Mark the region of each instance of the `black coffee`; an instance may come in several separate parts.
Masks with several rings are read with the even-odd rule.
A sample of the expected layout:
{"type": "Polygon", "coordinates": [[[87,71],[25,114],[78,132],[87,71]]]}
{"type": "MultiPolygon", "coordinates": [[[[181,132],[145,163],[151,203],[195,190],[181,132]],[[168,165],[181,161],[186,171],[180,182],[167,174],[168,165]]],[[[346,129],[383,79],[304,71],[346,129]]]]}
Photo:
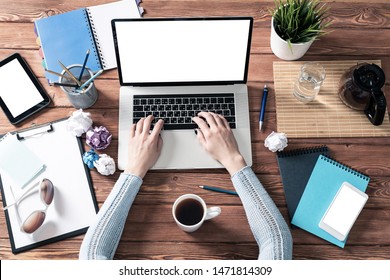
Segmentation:
{"type": "Polygon", "coordinates": [[[202,219],[204,212],[202,204],[197,200],[190,198],[183,200],[177,205],[175,212],[175,215],[178,221],[183,224],[189,226],[194,225],[200,222],[202,219]]]}

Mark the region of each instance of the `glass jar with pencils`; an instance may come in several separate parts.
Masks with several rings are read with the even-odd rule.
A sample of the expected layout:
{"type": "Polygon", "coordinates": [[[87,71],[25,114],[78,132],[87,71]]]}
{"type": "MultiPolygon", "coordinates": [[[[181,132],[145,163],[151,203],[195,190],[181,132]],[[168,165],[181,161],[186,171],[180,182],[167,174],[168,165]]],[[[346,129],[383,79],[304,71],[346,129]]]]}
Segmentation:
{"type": "Polygon", "coordinates": [[[77,109],[85,109],[91,107],[97,101],[98,97],[98,93],[95,86],[93,81],[95,77],[101,73],[100,71],[94,74],[89,68],[82,66],[84,65],[75,64],[67,67],[63,70],[59,79],[59,84],[61,89],[66,93],[69,100],[73,106],[77,109]]]}

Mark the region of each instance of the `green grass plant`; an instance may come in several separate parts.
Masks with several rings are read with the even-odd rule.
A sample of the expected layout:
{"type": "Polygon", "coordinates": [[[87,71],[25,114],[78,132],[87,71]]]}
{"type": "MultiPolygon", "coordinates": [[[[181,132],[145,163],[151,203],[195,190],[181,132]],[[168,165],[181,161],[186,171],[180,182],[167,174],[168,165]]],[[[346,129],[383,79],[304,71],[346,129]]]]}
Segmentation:
{"type": "Polygon", "coordinates": [[[291,46],[291,43],[305,43],[317,38],[327,33],[326,29],[331,23],[327,14],[329,8],[326,3],[322,3],[318,0],[287,0],[284,2],[281,0],[275,0],[275,8],[270,11],[274,19],[274,27],[277,34],[291,46]]]}

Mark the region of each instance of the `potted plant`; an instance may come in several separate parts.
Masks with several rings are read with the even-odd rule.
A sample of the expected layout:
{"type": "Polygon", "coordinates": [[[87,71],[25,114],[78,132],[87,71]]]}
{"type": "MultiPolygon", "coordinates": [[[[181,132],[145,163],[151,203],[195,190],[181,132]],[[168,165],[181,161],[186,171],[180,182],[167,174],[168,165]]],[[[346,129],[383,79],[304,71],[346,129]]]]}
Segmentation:
{"type": "Polygon", "coordinates": [[[325,4],[321,4],[319,0],[286,0],[285,4],[282,0],[275,0],[275,8],[270,11],[272,16],[271,29],[271,48],[274,54],[280,58],[286,60],[295,60],[301,58],[309,48],[315,39],[327,33],[325,30],[331,23],[327,18],[327,12],[329,8],[325,4]]]}

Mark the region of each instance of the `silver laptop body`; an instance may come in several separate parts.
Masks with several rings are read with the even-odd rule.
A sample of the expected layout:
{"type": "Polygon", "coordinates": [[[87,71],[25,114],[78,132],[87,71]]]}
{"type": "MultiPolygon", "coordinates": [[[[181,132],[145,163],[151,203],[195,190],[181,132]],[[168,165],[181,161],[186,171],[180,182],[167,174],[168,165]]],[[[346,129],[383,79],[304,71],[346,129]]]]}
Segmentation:
{"type": "MultiPolygon", "coordinates": [[[[235,128],[232,129],[238,143],[239,148],[248,165],[252,165],[252,158],[249,115],[248,94],[246,83],[247,77],[253,19],[249,17],[237,17],[229,18],[225,18],[123,19],[114,19],[112,24],[120,84],[118,158],[118,168],[123,170],[126,166],[127,162],[129,131],[130,126],[133,122],[133,106],[134,96],[151,95],[177,95],[221,93],[233,93],[235,101],[235,128]]],[[[161,154],[153,169],[183,169],[222,168],[221,164],[216,161],[200,146],[193,129],[162,130],[163,147],[161,154]]]]}

